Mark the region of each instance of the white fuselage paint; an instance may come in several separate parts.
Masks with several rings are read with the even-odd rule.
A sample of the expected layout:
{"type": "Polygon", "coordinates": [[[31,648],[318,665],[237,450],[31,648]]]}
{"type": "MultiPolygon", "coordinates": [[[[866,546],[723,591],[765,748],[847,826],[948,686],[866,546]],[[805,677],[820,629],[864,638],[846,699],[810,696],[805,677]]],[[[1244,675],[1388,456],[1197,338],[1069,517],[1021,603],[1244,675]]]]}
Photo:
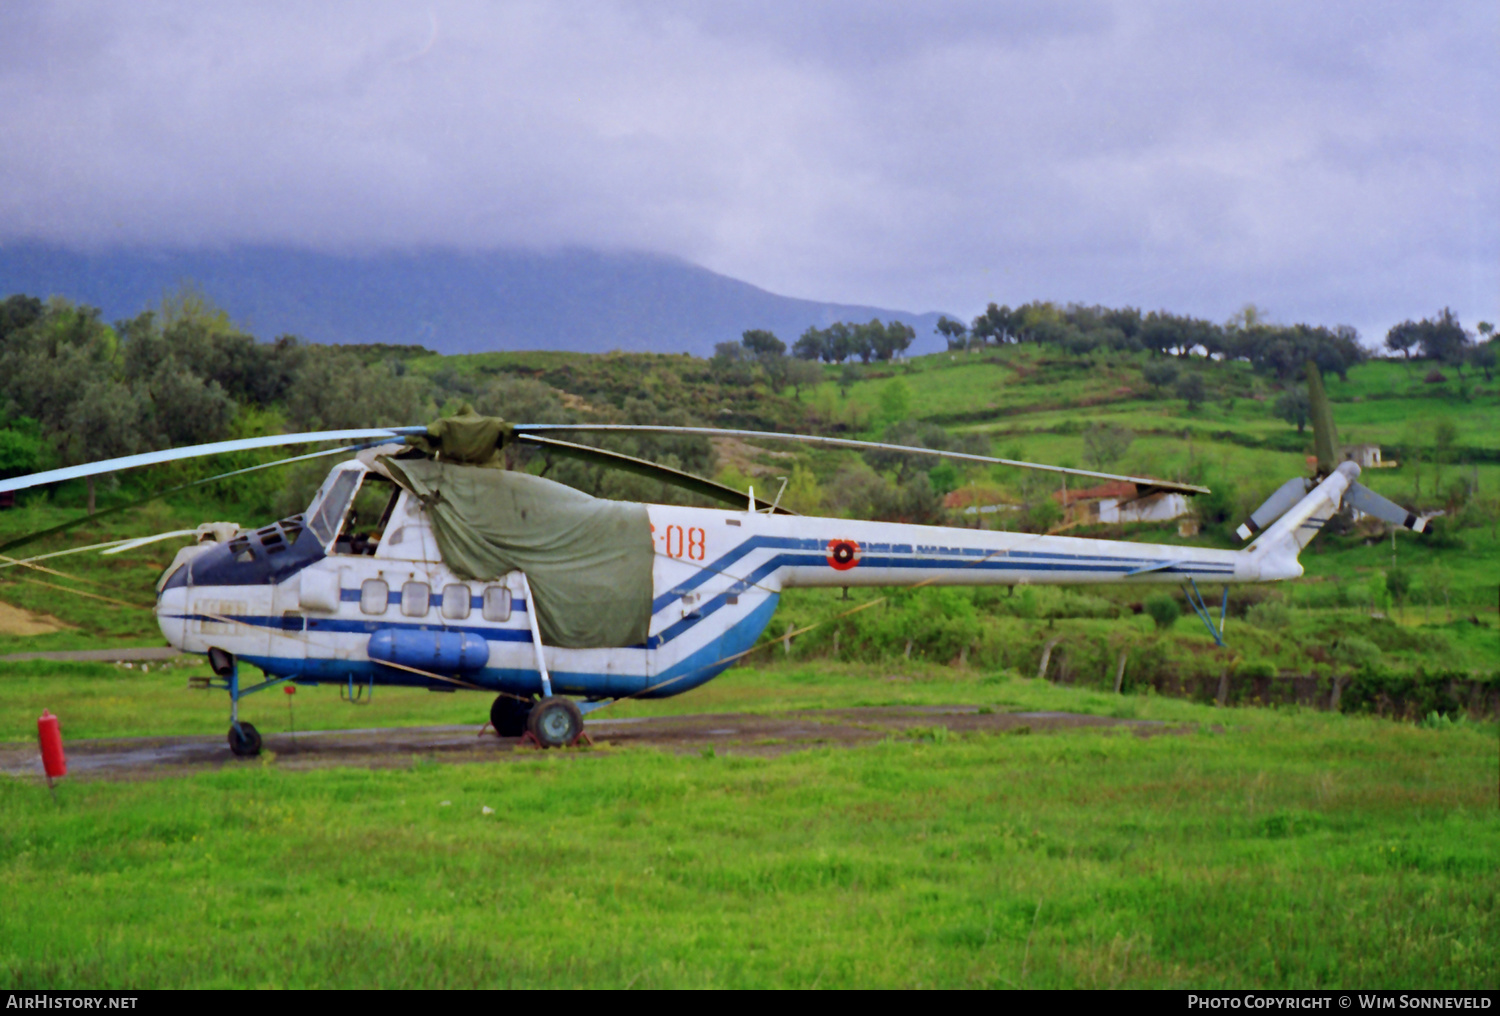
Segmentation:
{"type": "MultiPolygon", "coordinates": [[[[649,643],[641,646],[600,649],[544,648],[546,663],[559,693],[603,697],[650,692],[668,696],[695,686],[719,672],[760,637],[783,588],[936,585],[1242,582],[1272,581],[1301,575],[1296,553],[1334,510],[1351,476],[1343,470],[1324,481],[1248,550],[1237,551],[648,504],[655,550],[649,643]]],[[[167,588],[160,595],[156,612],[169,643],[196,654],[217,646],[272,673],[307,681],[373,680],[384,683],[423,683],[426,679],[372,663],[366,651],[371,633],[384,627],[472,632],[489,643],[488,665],[463,680],[482,687],[524,692],[541,688],[519,572],[484,583],[461,580],[443,564],[433,532],[418,501],[402,493],[374,556],[331,553],[277,584],[167,588]],[[508,589],[513,608],[506,619],[484,617],[483,602],[487,588],[508,589]],[[425,609],[400,593],[408,583],[424,583],[432,594],[425,609]],[[384,581],[390,593],[383,607],[360,594],[371,580],[384,581]],[[443,610],[445,588],[468,587],[448,600],[455,607],[467,596],[470,610],[443,610]]],[[[364,470],[357,462],[336,468],[364,470]]]]}

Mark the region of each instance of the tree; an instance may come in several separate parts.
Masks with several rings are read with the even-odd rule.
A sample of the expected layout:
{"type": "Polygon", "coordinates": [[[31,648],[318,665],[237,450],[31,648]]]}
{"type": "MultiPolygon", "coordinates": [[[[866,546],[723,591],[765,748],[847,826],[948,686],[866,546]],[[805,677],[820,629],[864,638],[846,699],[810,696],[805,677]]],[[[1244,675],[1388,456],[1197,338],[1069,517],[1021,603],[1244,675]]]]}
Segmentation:
{"type": "Polygon", "coordinates": [[[816,362],[806,359],[789,359],[785,365],[785,382],[793,387],[795,397],[800,400],[800,392],[803,387],[814,387],[822,382],[824,378],[823,370],[816,362]]]}
{"type": "Polygon", "coordinates": [[[1142,378],[1159,393],[1162,388],[1170,384],[1177,378],[1178,368],[1176,364],[1169,361],[1150,361],[1142,367],[1142,378]]]}
{"type": "Polygon", "coordinates": [[[885,384],[879,396],[878,417],[884,425],[888,426],[906,421],[912,414],[912,395],[909,387],[902,378],[896,377],[885,384]]]}
{"type": "Polygon", "coordinates": [[[753,363],[750,352],[740,343],[723,342],[715,344],[715,351],[710,360],[710,371],[720,384],[739,386],[749,386],[753,381],[753,363]]]}
{"type": "Polygon", "coordinates": [[[817,514],[823,506],[823,491],[814,471],[798,463],[794,467],[782,500],[784,505],[794,511],[803,514],[817,514]]]}
{"type": "Polygon", "coordinates": [[[889,361],[907,349],[915,337],[915,330],[910,326],[898,321],[890,321],[882,328],[878,322],[871,322],[870,333],[874,346],[876,359],[882,361],[889,361]]]}
{"type": "Polygon", "coordinates": [[[1496,348],[1496,342],[1492,340],[1487,342],[1473,346],[1469,352],[1469,361],[1472,366],[1482,371],[1487,382],[1492,380],[1497,361],[1496,348]]]}
{"type": "Polygon", "coordinates": [[[777,391],[784,386],[786,358],[786,345],[771,332],[764,330],[747,330],[742,335],[742,344],[749,353],[752,359],[760,365],[766,376],[768,384],[772,391],[777,391]]]}
{"type": "Polygon", "coordinates": [[[1177,382],[1176,389],[1177,396],[1186,400],[1189,411],[1196,411],[1199,407],[1208,397],[1207,389],[1201,376],[1194,373],[1183,377],[1177,382]]]}
{"type": "Polygon", "coordinates": [[[1450,309],[1445,307],[1435,319],[1425,322],[1428,326],[1422,337],[1424,355],[1446,362],[1461,364],[1472,341],[1450,309]]]}
{"type": "Polygon", "coordinates": [[[944,337],[947,347],[950,351],[965,349],[967,341],[968,329],[963,323],[949,318],[945,315],[941,315],[935,329],[936,333],[944,337]]]}
{"type": "Polygon", "coordinates": [[[1450,461],[1451,452],[1457,441],[1458,436],[1456,426],[1449,420],[1440,420],[1434,428],[1434,454],[1435,477],[1434,490],[1440,493],[1442,489],[1442,467],[1450,461]]]}
{"type": "Polygon", "coordinates": [[[1039,533],[1045,533],[1063,519],[1063,509],[1048,495],[1044,495],[1033,502],[1024,513],[1022,522],[1029,530],[1039,533]]]}
{"type": "Polygon", "coordinates": [[[1299,434],[1304,432],[1304,428],[1309,421],[1311,409],[1309,396],[1305,387],[1295,386],[1288,389],[1279,397],[1274,405],[1274,412],[1280,418],[1296,426],[1299,434]]]}
{"type": "Polygon", "coordinates": [[[792,350],[792,355],[800,360],[815,361],[829,358],[826,356],[828,344],[826,334],[814,327],[809,327],[795,343],[792,350]]]}
{"type": "Polygon", "coordinates": [[[0,348],[4,347],[10,335],[25,330],[42,317],[44,310],[44,303],[39,299],[17,293],[0,302],[0,348]]]}
{"type": "Polygon", "coordinates": [[[743,331],[741,343],[756,358],[783,356],[786,352],[786,344],[769,331],[756,329],[743,331]]]}
{"type": "MultiPolygon", "coordinates": [[[[63,421],[65,428],[61,438],[64,460],[72,464],[134,454],[142,449],[141,422],[146,413],[145,398],[122,383],[105,377],[95,377],[86,381],[78,398],[70,404],[63,421]]],[[[87,512],[92,515],[95,509],[95,476],[87,477],[87,512]]]]}
{"type": "Polygon", "coordinates": [[[1227,320],[1224,325],[1225,330],[1231,332],[1249,331],[1269,324],[1269,316],[1266,310],[1252,303],[1246,303],[1238,312],[1227,320]]]}
{"type": "Polygon", "coordinates": [[[1105,470],[1124,455],[1133,441],[1134,435],[1131,430],[1115,424],[1096,423],[1086,429],[1083,436],[1084,444],[1084,460],[1097,470],[1105,470]]]}
{"type": "Polygon", "coordinates": [[[1409,361],[1413,349],[1419,345],[1419,327],[1413,322],[1408,320],[1391,327],[1388,331],[1384,344],[1387,350],[1394,353],[1399,351],[1409,361]]]}
{"type": "Polygon", "coordinates": [[[848,325],[842,322],[836,322],[823,332],[826,337],[825,360],[831,363],[842,363],[850,357],[855,351],[851,329],[848,325]]]}
{"type": "Polygon", "coordinates": [[[9,478],[37,471],[43,462],[44,446],[40,427],[35,420],[23,417],[6,422],[0,429],[0,477],[9,478]]]}
{"type": "Polygon", "coordinates": [[[849,343],[851,354],[859,356],[863,363],[868,364],[877,353],[877,342],[882,341],[884,337],[884,327],[878,319],[872,319],[869,323],[851,326],[849,343]]]}
{"type": "Polygon", "coordinates": [[[398,376],[388,363],[364,364],[356,353],[335,347],[318,349],[305,361],[288,391],[286,403],[289,422],[301,430],[343,429],[393,425],[393,421],[406,421],[430,418],[435,409],[426,397],[426,382],[414,376],[398,376]]]}

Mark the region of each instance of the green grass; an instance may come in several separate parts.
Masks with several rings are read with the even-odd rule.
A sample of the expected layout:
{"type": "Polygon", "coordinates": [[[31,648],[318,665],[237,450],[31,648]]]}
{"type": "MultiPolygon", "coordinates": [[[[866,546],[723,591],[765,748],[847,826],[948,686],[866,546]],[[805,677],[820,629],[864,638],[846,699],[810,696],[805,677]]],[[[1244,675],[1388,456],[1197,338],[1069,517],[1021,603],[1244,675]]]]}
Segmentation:
{"type": "MultiPolygon", "coordinates": [[[[769,681],[781,705],[824,703],[909,696],[1013,707],[1125,712],[1173,721],[1181,732],[1144,740],[1123,731],[896,739],[857,749],[795,751],[777,758],[678,756],[642,749],[546,753],[500,764],[442,765],[417,760],[408,769],[283,771],[272,757],[197,776],[137,782],[63,781],[55,804],[34,780],[0,779],[0,975],[11,987],[346,986],[761,986],[1496,987],[1500,924],[1495,867],[1500,831],[1493,793],[1498,749],[1493,725],[1427,730],[1386,721],[1293,711],[1218,710],[1152,697],[1117,698],[1025,681],[950,680],[935,670],[903,683],[845,667],[825,681],[816,670],[789,671],[769,681]]],[[[720,706],[763,708],[765,675],[741,670],[713,684],[720,706]]]]}

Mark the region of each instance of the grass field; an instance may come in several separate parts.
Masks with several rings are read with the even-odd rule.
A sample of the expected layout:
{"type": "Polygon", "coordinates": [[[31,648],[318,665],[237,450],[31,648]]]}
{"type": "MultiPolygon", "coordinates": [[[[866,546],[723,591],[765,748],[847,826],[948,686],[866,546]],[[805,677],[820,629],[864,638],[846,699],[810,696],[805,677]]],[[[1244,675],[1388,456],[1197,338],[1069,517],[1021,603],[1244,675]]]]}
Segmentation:
{"type": "MultiPolygon", "coordinates": [[[[415,760],[407,769],[282,771],[273,757],[191,777],[129,782],[63,782],[55,803],[36,780],[0,779],[0,976],[11,986],[1024,986],[1495,987],[1500,976],[1496,727],[1463,723],[1435,728],[1293,710],[1218,710],[1151,696],[1110,696],[935,667],[888,670],[786,667],[734,671],[695,694],[634,710],[764,709],[897,701],[971,702],[991,707],[1108,712],[1170,721],[1176,733],[1144,739],[1122,731],[895,738],[861,749],[816,749],[772,758],[668,754],[646,749],[554,752],[497,764],[445,765],[415,760]]],[[[130,725],[168,729],[179,721],[143,722],[125,697],[99,703],[83,674],[54,677],[54,708],[64,715],[119,713],[130,725]]],[[[382,721],[435,721],[473,696],[389,695],[382,721]]],[[[132,693],[150,701],[179,678],[137,675],[132,693]]]]}
{"type": "MultiPolygon", "coordinates": [[[[1363,590],[1392,564],[1390,540],[1323,536],[1302,557],[1308,577],[1266,593],[1291,609],[1280,623],[1231,619],[1229,651],[1215,650],[1189,617],[1160,634],[1126,602],[1140,592],[1029,590],[1004,603],[936,589],[860,615],[864,635],[940,617],[975,650],[967,666],[946,666],[959,650],[941,639],[874,660],[836,660],[825,626],[787,657],[777,650],[679,699],[611,706],[611,716],[930,704],[1074,711],[1169,722],[1174,733],[1144,739],[1120,730],[1018,735],[915,733],[862,748],[797,750],[778,757],[678,755],[642,748],[555,752],[491,764],[288,771],[272,755],[211,773],[131,782],[64,780],[54,801],[34,779],[0,778],[0,978],[15,987],[100,986],[1322,986],[1491,988],[1500,985],[1500,728],[1493,721],[1406,722],[1301,709],[1216,708],[1138,691],[1118,696],[1091,689],[1120,650],[1157,656],[1162,667],[1236,666],[1245,658],[1327,675],[1329,643],[1355,639],[1391,668],[1434,666],[1484,675],[1500,670],[1495,593],[1500,544],[1493,525],[1472,525],[1438,540],[1397,539],[1397,563],[1414,577],[1408,603],[1373,619],[1363,590]],[[1021,679],[1027,654],[1051,638],[1079,668],[1074,687],[1021,679]]],[[[834,367],[821,387],[774,406],[862,430],[876,421],[884,387],[900,378],[918,415],[986,435],[997,453],[1083,465],[1082,426],[1117,421],[1138,434],[1120,468],[1173,476],[1200,466],[1250,500],[1305,469],[1293,429],[1271,413],[1276,391],[1245,368],[1194,363],[1220,395],[1196,410],[1141,383],[1139,356],[1081,360],[1031,348],[931,357],[867,372],[841,392],[834,367]]],[[[163,668],[39,662],[0,664],[0,741],[30,741],[42,707],[61,715],[65,738],[224,733],[226,697],[185,690],[204,665],[189,660],[163,668]]],[[[1421,449],[1424,490],[1434,481],[1430,446],[1438,420],[1454,422],[1458,444],[1444,475],[1477,477],[1480,498],[1500,491],[1500,407],[1490,385],[1426,384],[1424,366],[1372,362],[1329,384],[1343,438],[1421,449]]],[[[66,575],[0,570],[0,601],[61,622],[52,634],[0,634],[0,653],[162,642],[147,605],[174,544],[112,559],[86,555],[45,562],[66,575]]],[[[298,730],[484,722],[488,698],[381,688],[370,705],[350,708],[324,687],[294,696],[298,730]]],[[[518,369],[607,401],[630,389],[635,360],[552,353],[414,361],[415,369],[481,378],[518,369]]],[[[100,519],[31,553],[233,518],[252,526],[269,519],[206,494],[100,519]]],[[[75,517],[79,489],[0,513],[0,539],[75,517]]],[[[788,595],[772,631],[846,610],[831,591],[788,595]]],[[[277,693],[247,699],[244,714],[268,733],[287,729],[287,697],[277,693]]],[[[1409,465],[1364,475],[1374,489],[1401,496],[1417,479],[1409,465]]],[[[701,362],[655,357],[651,371],[702,371],[701,362]]],[[[1182,542],[1169,528],[1130,530],[1129,538],[1182,542]]],[[[1193,542],[1227,547],[1227,534],[1209,530],[1193,542]]]]}

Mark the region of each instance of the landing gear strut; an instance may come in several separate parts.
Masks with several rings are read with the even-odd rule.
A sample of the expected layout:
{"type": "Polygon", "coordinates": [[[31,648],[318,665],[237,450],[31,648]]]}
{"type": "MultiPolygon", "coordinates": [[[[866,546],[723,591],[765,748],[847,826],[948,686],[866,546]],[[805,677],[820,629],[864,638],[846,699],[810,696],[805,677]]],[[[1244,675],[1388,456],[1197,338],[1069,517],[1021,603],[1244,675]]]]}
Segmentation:
{"type": "Polygon", "coordinates": [[[535,705],[535,700],[530,698],[521,698],[511,695],[500,695],[492,704],[490,712],[490,722],[499,737],[521,737],[526,733],[528,719],[535,705]]]}
{"type": "Polygon", "coordinates": [[[209,663],[215,674],[223,682],[220,686],[229,692],[231,703],[231,724],[228,734],[228,742],[232,753],[238,757],[253,757],[260,753],[262,746],[262,737],[252,723],[240,721],[238,717],[238,702],[247,694],[281,682],[277,680],[264,682],[249,689],[240,689],[237,661],[233,654],[218,648],[210,648],[208,655],[209,663]]]}

